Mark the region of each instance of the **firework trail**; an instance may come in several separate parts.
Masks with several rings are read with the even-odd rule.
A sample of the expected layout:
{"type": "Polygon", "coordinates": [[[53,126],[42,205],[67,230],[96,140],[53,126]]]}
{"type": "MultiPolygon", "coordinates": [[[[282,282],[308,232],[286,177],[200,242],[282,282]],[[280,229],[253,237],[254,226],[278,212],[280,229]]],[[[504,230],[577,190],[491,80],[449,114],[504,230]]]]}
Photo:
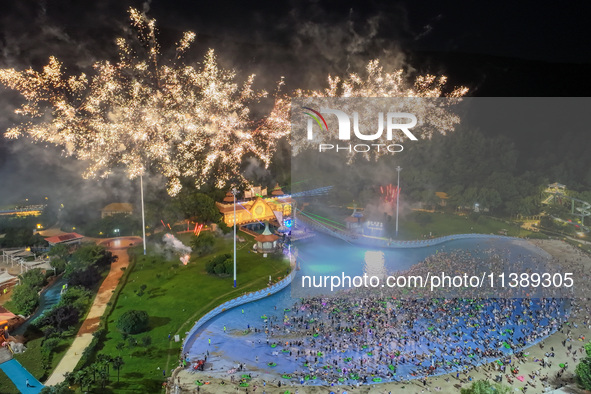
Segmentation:
{"type": "Polygon", "coordinates": [[[395,204],[397,200],[400,193],[399,187],[395,187],[391,184],[390,184],[386,186],[380,186],[380,190],[381,196],[380,200],[384,203],[389,204],[395,204]]]}

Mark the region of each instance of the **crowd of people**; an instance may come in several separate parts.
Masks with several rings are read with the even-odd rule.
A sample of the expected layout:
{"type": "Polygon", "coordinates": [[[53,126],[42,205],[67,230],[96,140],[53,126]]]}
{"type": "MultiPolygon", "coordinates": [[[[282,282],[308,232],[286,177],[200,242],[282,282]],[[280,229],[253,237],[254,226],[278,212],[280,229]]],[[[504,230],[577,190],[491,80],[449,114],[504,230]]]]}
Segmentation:
{"type": "MultiPolygon", "coordinates": [[[[335,296],[312,296],[300,299],[282,309],[278,308],[261,317],[260,323],[250,325],[238,335],[246,335],[253,345],[252,359],[231,371],[263,371],[276,374],[278,384],[361,384],[418,379],[425,382],[431,376],[450,373],[460,379],[474,369],[482,368],[493,379],[515,379],[519,372],[515,365],[523,356],[523,349],[559,330],[571,330],[570,315],[585,315],[584,305],[589,317],[589,304],[577,304],[576,300],[553,297],[531,298],[524,297],[492,298],[486,297],[428,298],[406,293],[409,297],[400,297],[400,289],[389,292],[382,289],[363,289],[346,290],[335,296]],[[259,361],[259,355],[265,355],[265,361],[259,361]],[[480,365],[497,361],[485,367],[480,365]]],[[[549,264],[556,267],[559,261],[518,256],[511,263],[496,250],[481,250],[477,251],[455,250],[450,252],[440,252],[415,265],[403,274],[421,274],[434,269],[451,273],[460,272],[477,261],[481,268],[511,269],[524,272],[546,269],[549,264]]],[[[569,265],[578,275],[585,276],[584,263],[569,260],[569,265]]],[[[539,360],[541,368],[552,366],[553,348],[543,360],[539,360]]],[[[533,385],[536,374],[527,381],[533,385]]],[[[587,317],[586,325],[591,325],[587,317]]]]}
{"type": "Polygon", "coordinates": [[[366,383],[422,377],[474,366],[488,360],[501,358],[546,336],[560,327],[566,316],[565,309],[567,305],[557,299],[451,299],[411,300],[399,301],[389,298],[352,296],[347,298],[313,298],[300,300],[285,312],[283,319],[271,315],[261,328],[267,336],[268,346],[278,357],[277,365],[282,357],[292,358],[301,368],[285,373],[298,380],[318,379],[326,382],[341,382],[351,379],[366,383]]]}

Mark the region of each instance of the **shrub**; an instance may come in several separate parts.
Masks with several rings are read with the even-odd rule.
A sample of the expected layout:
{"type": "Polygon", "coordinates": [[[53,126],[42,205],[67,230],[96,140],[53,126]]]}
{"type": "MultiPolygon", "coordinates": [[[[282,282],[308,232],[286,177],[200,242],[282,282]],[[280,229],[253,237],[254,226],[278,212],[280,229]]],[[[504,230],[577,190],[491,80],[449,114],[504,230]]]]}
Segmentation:
{"type": "Polygon", "coordinates": [[[499,383],[491,383],[487,381],[483,380],[479,380],[472,383],[472,385],[468,388],[463,388],[460,390],[461,394],[507,394],[512,390],[507,386],[503,385],[499,383]]]}
{"type": "Polygon", "coordinates": [[[223,254],[214,257],[210,259],[206,265],[206,270],[208,274],[222,275],[231,273],[233,268],[233,264],[232,255],[228,254],[223,254]]]}
{"type": "Polygon", "coordinates": [[[44,274],[40,268],[35,268],[24,273],[20,275],[21,281],[21,285],[27,286],[33,288],[38,291],[43,287],[46,282],[46,279],[44,274]]]}
{"type": "Polygon", "coordinates": [[[11,298],[11,304],[14,305],[14,310],[17,314],[21,314],[26,316],[31,314],[35,310],[39,303],[39,296],[36,290],[30,287],[23,285],[19,285],[14,288],[11,298]]]}
{"type": "Polygon", "coordinates": [[[137,346],[137,340],[133,337],[129,336],[131,337],[128,337],[128,345],[131,349],[132,348],[137,346]]]}
{"type": "Polygon", "coordinates": [[[199,236],[193,239],[192,244],[193,249],[199,256],[203,256],[212,252],[214,247],[215,241],[215,236],[209,231],[202,231],[199,236]]]}
{"type": "Polygon", "coordinates": [[[152,338],[149,336],[147,335],[141,338],[141,342],[144,347],[148,347],[150,346],[152,342],[152,338]]]}
{"type": "Polygon", "coordinates": [[[72,272],[69,277],[69,283],[72,285],[78,285],[83,286],[87,288],[91,288],[101,280],[101,276],[97,269],[93,266],[89,266],[89,267],[85,269],[72,272]]]}
{"type": "Polygon", "coordinates": [[[149,325],[149,317],[147,312],[138,310],[129,310],[122,314],[117,321],[116,325],[118,329],[122,332],[126,334],[135,334],[140,333],[147,330],[149,325]]]}
{"type": "Polygon", "coordinates": [[[77,308],[72,305],[62,305],[54,308],[49,312],[41,319],[40,326],[43,327],[50,327],[54,329],[59,332],[67,330],[70,327],[77,324],[80,318],[80,314],[77,308]]]}
{"type": "Polygon", "coordinates": [[[587,390],[591,390],[591,341],[584,346],[586,353],[586,357],[582,359],[576,368],[575,373],[577,377],[579,382],[583,388],[587,390]]]}
{"type": "Polygon", "coordinates": [[[84,288],[77,286],[69,286],[65,292],[61,296],[59,304],[60,306],[67,305],[71,305],[75,307],[80,313],[84,313],[89,305],[92,299],[92,293],[84,288]]]}

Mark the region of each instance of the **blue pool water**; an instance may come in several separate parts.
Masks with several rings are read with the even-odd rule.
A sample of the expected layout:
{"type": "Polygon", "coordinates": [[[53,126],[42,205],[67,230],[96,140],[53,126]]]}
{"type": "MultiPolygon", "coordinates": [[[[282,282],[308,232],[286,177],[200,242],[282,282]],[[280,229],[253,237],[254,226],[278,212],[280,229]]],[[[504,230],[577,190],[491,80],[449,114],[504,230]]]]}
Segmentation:
{"type": "MultiPolygon", "coordinates": [[[[279,376],[314,368],[317,374],[320,367],[328,368],[338,364],[339,368],[346,367],[342,360],[350,357],[353,363],[358,362],[370,352],[415,352],[419,354],[432,353],[443,358],[448,366],[437,368],[436,373],[442,373],[472,362],[474,348],[484,349],[483,340],[489,341],[496,350],[505,339],[516,342],[521,338],[525,338],[535,329],[532,323],[526,318],[521,304],[517,303],[516,307],[507,315],[508,323],[497,332],[484,324],[477,326],[461,315],[461,310],[453,327],[441,330],[440,336],[458,338],[462,344],[449,355],[443,356],[440,346],[429,342],[426,338],[402,344],[384,344],[382,348],[351,348],[343,352],[322,354],[316,365],[303,366],[303,356],[298,359],[288,351],[295,352],[297,348],[290,344],[286,346],[281,342],[275,347],[270,346],[278,340],[272,336],[268,341],[265,332],[254,333],[251,329],[264,327],[265,319],[280,325],[287,319],[305,315],[306,311],[283,311],[291,308],[301,299],[292,293],[292,285],[269,297],[226,311],[211,320],[198,330],[186,341],[190,360],[200,359],[209,351],[208,362],[212,363],[216,371],[232,369],[242,363],[247,371],[270,373],[279,376]],[[277,366],[268,366],[273,362],[277,366]]],[[[298,259],[301,268],[294,280],[294,284],[304,275],[331,275],[342,271],[350,276],[371,272],[383,271],[389,273],[407,269],[429,256],[441,251],[448,252],[459,249],[473,251],[474,256],[492,248],[509,260],[546,259],[548,255],[530,244],[520,240],[508,239],[468,239],[452,241],[436,246],[411,249],[388,249],[382,250],[349,244],[343,241],[319,235],[310,245],[298,248],[298,259]]],[[[397,359],[397,371],[395,379],[412,377],[418,366],[429,367],[429,360],[411,360],[397,359]]],[[[487,316],[497,313],[499,306],[496,300],[487,300],[478,308],[478,321],[485,321],[487,316]]],[[[427,330],[434,325],[433,317],[416,318],[415,330],[427,330]]],[[[549,332],[555,330],[554,319],[545,317],[537,321],[540,326],[549,332]]],[[[527,301],[529,311],[540,311],[539,300],[527,301]]],[[[384,370],[374,372],[384,377],[389,363],[384,363],[384,370]]],[[[562,315],[566,313],[564,305],[560,304],[556,310],[562,315]]],[[[507,354],[516,350],[500,346],[503,352],[507,354]]],[[[293,341],[299,338],[289,338],[289,334],[283,339],[293,341]]],[[[486,357],[480,357],[478,363],[487,361],[486,357]]],[[[455,309],[464,308],[460,302],[455,309]]],[[[431,305],[436,316],[436,305],[431,305]]],[[[371,329],[363,335],[372,335],[371,329]]],[[[311,383],[323,383],[319,379],[311,383]]]]}
{"type": "Polygon", "coordinates": [[[62,287],[66,282],[65,278],[60,278],[45,290],[40,296],[40,302],[39,306],[32,316],[24,323],[12,332],[11,331],[11,335],[23,335],[30,324],[34,322],[40,317],[48,310],[58,303],[61,297],[61,291],[62,287]]]}
{"type": "Polygon", "coordinates": [[[14,359],[0,364],[0,368],[13,382],[19,391],[24,394],[37,394],[45,387],[36,379],[19,363],[14,359]],[[30,387],[26,385],[27,380],[28,380],[30,387]]]}

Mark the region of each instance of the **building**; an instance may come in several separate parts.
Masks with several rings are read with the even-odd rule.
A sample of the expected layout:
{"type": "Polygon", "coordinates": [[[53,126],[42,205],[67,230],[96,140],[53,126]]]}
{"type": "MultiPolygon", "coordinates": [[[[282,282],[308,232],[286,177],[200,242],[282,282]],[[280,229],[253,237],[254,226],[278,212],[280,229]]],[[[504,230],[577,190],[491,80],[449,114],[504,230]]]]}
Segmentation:
{"type": "Polygon", "coordinates": [[[66,233],[60,235],[44,238],[50,244],[48,245],[53,246],[59,244],[71,245],[74,244],[80,244],[84,236],[76,233],[66,233]]]}
{"type": "Polygon", "coordinates": [[[354,207],[353,213],[345,218],[346,229],[352,232],[362,232],[363,224],[366,221],[362,212],[358,212],[356,207],[354,207]]]}
{"type": "Polygon", "coordinates": [[[384,223],[380,221],[374,221],[370,220],[365,222],[364,229],[363,231],[364,235],[374,237],[383,237],[384,235],[384,223]]]}
{"type": "MultiPolygon", "coordinates": [[[[273,190],[271,196],[268,196],[266,189],[254,188],[243,192],[244,198],[242,199],[236,198],[236,225],[243,225],[253,223],[261,223],[265,221],[277,221],[277,212],[281,213],[281,217],[288,221],[291,214],[291,197],[283,192],[277,185],[273,190]]],[[[228,226],[233,226],[234,222],[234,197],[231,192],[227,192],[222,202],[217,202],[216,205],[223,217],[224,222],[228,226]]],[[[278,223],[279,226],[284,223],[278,223]]]]}
{"type": "Polygon", "coordinates": [[[114,215],[131,215],[133,212],[133,205],[129,203],[111,203],[103,208],[101,211],[101,218],[103,218],[114,215]]]}
{"type": "Polygon", "coordinates": [[[278,240],[280,237],[276,235],[271,233],[268,223],[266,223],[265,228],[262,234],[258,235],[254,238],[256,242],[256,251],[259,253],[271,253],[276,251],[278,246],[278,240]]]}
{"type": "Polygon", "coordinates": [[[0,215],[12,215],[21,217],[26,216],[40,216],[47,205],[29,205],[27,206],[15,207],[10,209],[4,210],[0,210],[0,215]]]}

